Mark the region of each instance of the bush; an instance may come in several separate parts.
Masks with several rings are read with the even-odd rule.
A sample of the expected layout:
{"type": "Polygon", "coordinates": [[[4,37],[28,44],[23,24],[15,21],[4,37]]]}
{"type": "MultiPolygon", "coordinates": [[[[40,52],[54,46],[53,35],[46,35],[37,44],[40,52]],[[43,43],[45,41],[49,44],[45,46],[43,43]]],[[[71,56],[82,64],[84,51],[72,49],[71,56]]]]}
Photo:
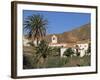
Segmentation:
{"type": "Polygon", "coordinates": [[[67,48],[69,49],[66,49],[65,53],[64,51],[64,56],[70,57],[73,53],[74,55],[74,50],[73,52],[72,48],[67,48]]]}
{"type": "Polygon", "coordinates": [[[91,45],[90,42],[88,48],[87,53],[91,53],[91,45]]]}
{"type": "Polygon", "coordinates": [[[48,59],[46,65],[47,68],[60,67],[64,67],[64,65],[68,62],[67,58],[63,58],[65,57],[61,58],[60,56],[52,56],[48,57],[48,59]]]}
{"type": "Polygon", "coordinates": [[[28,55],[23,55],[23,69],[29,69],[34,68],[33,63],[33,57],[28,55]]]}
{"type": "Polygon", "coordinates": [[[80,56],[80,52],[75,53],[78,55],[76,56],[80,56]]]}
{"type": "Polygon", "coordinates": [[[51,51],[50,55],[53,56],[60,56],[60,47],[51,47],[53,48],[49,47],[51,48],[51,51]]]}
{"type": "Polygon", "coordinates": [[[59,67],[63,67],[68,61],[69,60],[65,57],[61,58],[60,59],[58,65],[59,67]]]}

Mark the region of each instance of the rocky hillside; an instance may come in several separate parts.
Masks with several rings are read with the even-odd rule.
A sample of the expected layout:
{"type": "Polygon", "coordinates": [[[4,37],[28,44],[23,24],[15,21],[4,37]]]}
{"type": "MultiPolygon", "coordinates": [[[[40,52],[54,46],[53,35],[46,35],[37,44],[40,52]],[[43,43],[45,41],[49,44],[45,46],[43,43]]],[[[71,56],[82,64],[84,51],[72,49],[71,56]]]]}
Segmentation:
{"type": "Polygon", "coordinates": [[[70,43],[80,41],[85,41],[90,40],[91,30],[91,25],[90,24],[86,24],[84,25],[79,27],[68,32],[66,32],[59,34],[51,34],[46,36],[46,38],[50,43],[51,41],[51,37],[52,35],[56,35],[58,38],[58,43],[67,42],[72,42],[70,43]]]}

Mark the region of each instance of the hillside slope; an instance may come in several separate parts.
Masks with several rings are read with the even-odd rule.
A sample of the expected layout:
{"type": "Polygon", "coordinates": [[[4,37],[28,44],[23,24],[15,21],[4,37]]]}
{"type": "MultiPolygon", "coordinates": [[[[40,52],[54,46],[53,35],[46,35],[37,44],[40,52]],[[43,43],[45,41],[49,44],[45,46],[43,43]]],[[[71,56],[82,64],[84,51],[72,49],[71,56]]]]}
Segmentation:
{"type": "Polygon", "coordinates": [[[74,42],[81,41],[85,41],[90,40],[91,32],[91,25],[90,24],[86,24],[70,31],[59,34],[51,34],[46,36],[46,38],[50,43],[51,41],[51,37],[52,35],[56,35],[58,39],[58,43],[67,42],[71,43],[74,42]]]}

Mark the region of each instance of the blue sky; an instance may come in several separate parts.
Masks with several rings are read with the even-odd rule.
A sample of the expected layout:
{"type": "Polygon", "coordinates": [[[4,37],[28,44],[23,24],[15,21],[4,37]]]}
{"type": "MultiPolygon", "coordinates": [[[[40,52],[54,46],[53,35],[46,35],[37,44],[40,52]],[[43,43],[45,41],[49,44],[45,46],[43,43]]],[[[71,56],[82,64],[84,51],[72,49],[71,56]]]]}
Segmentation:
{"type": "Polygon", "coordinates": [[[27,18],[28,16],[32,16],[34,14],[40,14],[44,16],[44,18],[48,20],[48,23],[47,34],[53,34],[62,33],[68,31],[69,31],[76,28],[88,23],[90,23],[91,19],[90,20],[91,14],[89,13],[80,13],[66,12],[54,12],[40,11],[25,10],[23,10],[23,19],[27,18]]]}

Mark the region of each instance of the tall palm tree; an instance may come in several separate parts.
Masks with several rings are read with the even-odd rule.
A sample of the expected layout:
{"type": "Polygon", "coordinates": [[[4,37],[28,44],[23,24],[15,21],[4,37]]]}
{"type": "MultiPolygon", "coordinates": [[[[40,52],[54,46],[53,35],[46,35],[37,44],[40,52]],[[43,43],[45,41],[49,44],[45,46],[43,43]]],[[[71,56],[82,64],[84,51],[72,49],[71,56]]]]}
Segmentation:
{"type": "Polygon", "coordinates": [[[46,35],[46,30],[48,22],[45,18],[44,20],[44,17],[42,15],[38,14],[32,14],[34,15],[30,16],[25,20],[24,25],[24,29],[28,31],[28,37],[32,39],[32,44],[34,40],[35,42],[36,40],[36,44],[34,45],[38,45],[40,40],[46,35]]]}

